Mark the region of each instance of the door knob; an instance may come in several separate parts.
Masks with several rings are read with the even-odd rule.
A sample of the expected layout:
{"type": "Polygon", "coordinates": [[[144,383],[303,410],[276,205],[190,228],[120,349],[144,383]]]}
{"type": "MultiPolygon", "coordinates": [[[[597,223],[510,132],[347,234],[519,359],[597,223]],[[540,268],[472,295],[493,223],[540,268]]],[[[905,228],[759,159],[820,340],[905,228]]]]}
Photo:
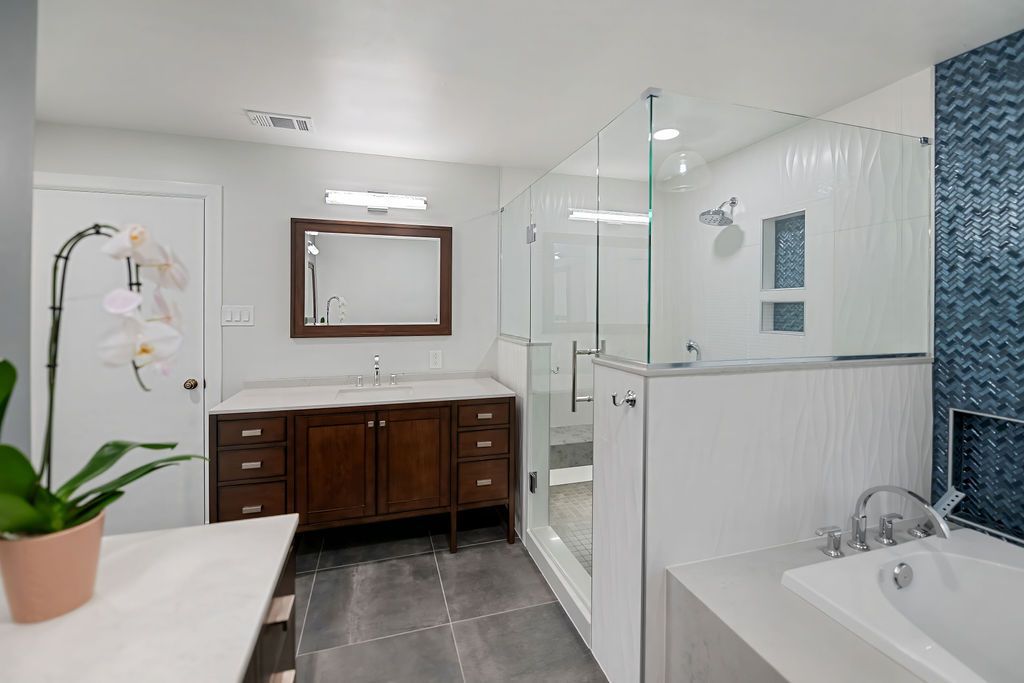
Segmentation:
{"type": "Polygon", "coordinates": [[[187,390],[192,390],[196,389],[199,385],[198,381],[193,378],[189,378],[183,383],[183,387],[187,390]]]}

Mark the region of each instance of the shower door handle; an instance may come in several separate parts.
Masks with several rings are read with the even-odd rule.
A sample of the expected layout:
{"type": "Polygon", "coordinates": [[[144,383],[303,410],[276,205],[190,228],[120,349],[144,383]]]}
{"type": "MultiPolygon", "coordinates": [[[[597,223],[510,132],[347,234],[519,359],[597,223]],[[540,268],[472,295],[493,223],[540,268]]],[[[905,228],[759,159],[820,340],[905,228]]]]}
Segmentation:
{"type": "Polygon", "coordinates": [[[592,356],[603,352],[605,345],[603,340],[598,348],[586,349],[579,349],[577,340],[572,340],[572,357],[571,390],[570,394],[571,404],[571,412],[577,412],[577,404],[582,402],[586,403],[593,402],[594,398],[592,395],[581,396],[577,396],[577,382],[578,356],[592,356]]]}

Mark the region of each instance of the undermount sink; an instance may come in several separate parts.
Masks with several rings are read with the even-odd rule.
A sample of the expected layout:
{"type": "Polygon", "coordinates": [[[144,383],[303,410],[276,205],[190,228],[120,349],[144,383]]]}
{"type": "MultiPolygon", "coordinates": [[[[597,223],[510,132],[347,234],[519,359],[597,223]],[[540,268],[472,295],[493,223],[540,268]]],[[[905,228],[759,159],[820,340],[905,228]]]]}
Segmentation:
{"type": "Polygon", "coordinates": [[[371,402],[375,400],[391,400],[414,394],[414,387],[407,385],[396,385],[372,386],[359,387],[353,386],[339,389],[336,394],[336,398],[347,400],[357,400],[371,402]]]}

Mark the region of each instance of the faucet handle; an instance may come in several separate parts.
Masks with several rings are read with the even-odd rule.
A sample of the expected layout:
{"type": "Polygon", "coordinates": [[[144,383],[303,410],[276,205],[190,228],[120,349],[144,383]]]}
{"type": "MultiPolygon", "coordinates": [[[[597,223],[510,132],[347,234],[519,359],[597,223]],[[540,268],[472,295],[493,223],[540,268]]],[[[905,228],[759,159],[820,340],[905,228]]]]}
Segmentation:
{"type": "Polygon", "coordinates": [[[903,516],[897,513],[882,514],[879,519],[878,532],[876,540],[883,545],[888,546],[894,545],[898,542],[894,539],[894,520],[903,520],[903,516]]]}
{"type": "Polygon", "coordinates": [[[816,536],[827,536],[826,546],[821,547],[821,551],[829,557],[834,558],[844,557],[842,549],[842,536],[843,530],[837,526],[827,526],[816,529],[816,536]]]}

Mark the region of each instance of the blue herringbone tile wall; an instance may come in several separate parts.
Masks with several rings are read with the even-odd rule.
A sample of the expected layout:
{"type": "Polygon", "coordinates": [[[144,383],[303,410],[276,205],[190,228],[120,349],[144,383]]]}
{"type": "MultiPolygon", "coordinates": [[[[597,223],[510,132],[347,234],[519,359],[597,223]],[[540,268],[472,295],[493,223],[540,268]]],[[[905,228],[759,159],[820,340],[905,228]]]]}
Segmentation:
{"type": "MultiPolygon", "coordinates": [[[[933,497],[945,492],[947,477],[948,413],[950,407],[1024,419],[1024,32],[1015,33],[936,66],[936,255],[935,274],[934,459],[933,497]]],[[[977,422],[962,443],[970,444],[971,471],[967,480],[956,474],[957,483],[970,482],[969,499],[956,511],[981,523],[1024,531],[1024,431],[987,426],[983,431],[977,422]]]]}

